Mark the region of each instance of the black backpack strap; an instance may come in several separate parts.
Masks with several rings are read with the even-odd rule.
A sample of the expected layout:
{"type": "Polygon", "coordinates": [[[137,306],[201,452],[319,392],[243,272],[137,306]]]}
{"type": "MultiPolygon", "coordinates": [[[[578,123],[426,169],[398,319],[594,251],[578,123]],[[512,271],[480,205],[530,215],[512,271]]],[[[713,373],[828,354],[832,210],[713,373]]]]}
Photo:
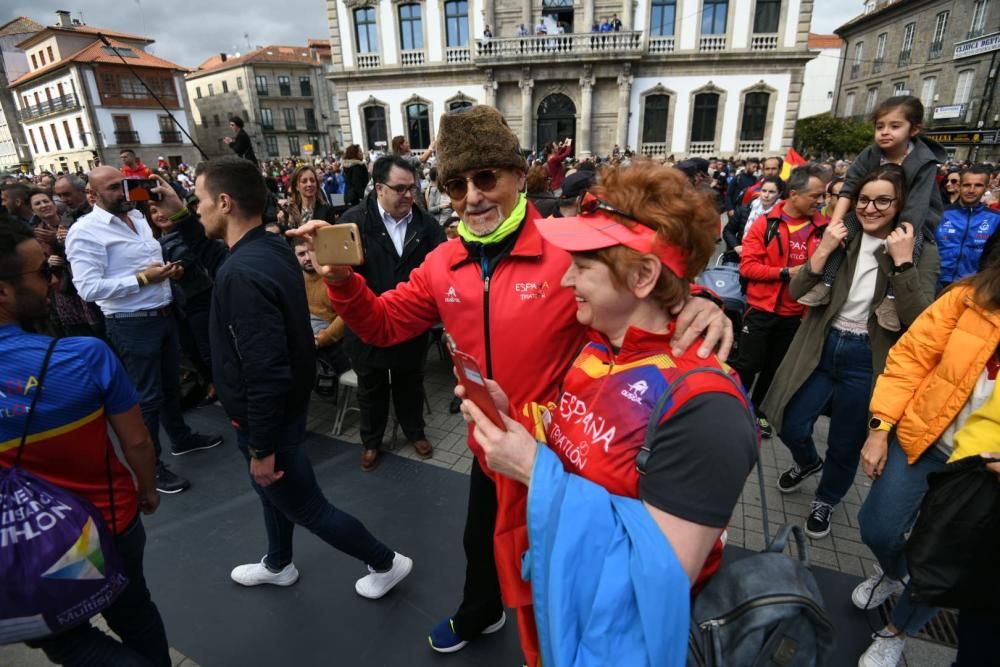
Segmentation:
{"type": "Polygon", "coordinates": [[[20,442],[13,466],[15,468],[19,467],[20,462],[30,430],[30,425],[35,414],[36,406],[43,388],[45,378],[50,361],[58,340],[53,338],[49,344],[44,357],[38,379],[36,389],[31,402],[29,410],[25,417],[25,422],[20,442]]]}

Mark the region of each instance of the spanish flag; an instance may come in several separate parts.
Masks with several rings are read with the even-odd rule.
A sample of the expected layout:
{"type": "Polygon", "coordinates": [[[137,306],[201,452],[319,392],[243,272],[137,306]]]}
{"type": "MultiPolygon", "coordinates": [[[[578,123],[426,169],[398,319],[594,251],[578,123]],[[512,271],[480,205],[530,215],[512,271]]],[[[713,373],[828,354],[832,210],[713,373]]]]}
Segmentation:
{"type": "Polygon", "coordinates": [[[806,160],[792,148],[789,148],[784,158],[784,161],[780,176],[783,181],[787,181],[793,168],[807,164],[806,160]]]}

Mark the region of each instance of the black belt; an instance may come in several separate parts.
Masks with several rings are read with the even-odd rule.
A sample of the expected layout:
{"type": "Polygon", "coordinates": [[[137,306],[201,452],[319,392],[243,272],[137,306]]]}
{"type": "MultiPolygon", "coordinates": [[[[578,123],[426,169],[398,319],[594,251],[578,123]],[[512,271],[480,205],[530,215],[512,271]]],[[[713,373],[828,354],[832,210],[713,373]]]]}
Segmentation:
{"type": "Polygon", "coordinates": [[[159,317],[169,317],[173,315],[173,311],[172,306],[168,305],[157,309],[128,312],[114,313],[105,315],[106,319],[137,319],[159,317]]]}

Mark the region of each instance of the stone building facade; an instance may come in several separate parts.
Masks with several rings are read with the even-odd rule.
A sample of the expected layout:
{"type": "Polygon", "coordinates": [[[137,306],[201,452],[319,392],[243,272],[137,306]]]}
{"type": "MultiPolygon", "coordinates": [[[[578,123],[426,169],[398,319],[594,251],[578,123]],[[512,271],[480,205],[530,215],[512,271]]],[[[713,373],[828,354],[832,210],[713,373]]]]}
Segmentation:
{"type": "Polygon", "coordinates": [[[997,161],[1000,157],[1000,111],[996,99],[996,79],[1000,63],[1000,3],[988,0],[911,0],[890,2],[869,0],[862,14],[835,31],[845,42],[834,102],[835,116],[863,118],[881,101],[893,95],[910,94],[920,98],[925,108],[925,133],[941,142],[955,158],[997,161]]]}
{"type": "Polygon", "coordinates": [[[574,136],[577,153],[610,154],[617,145],[653,155],[740,155],[783,154],[792,142],[806,63],[816,54],[807,47],[813,0],[475,0],[327,0],[333,62],[330,78],[335,84],[344,141],[370,149],[403,134],[415,149],[426,147],[434,136],[442,114],[465,105],[484,102],[502,111],[526,150],[536,150],[549,141],[574,136]],[[622,26],[619,32],[591,33],[592,24],[617,17],[622,26]],[[534,34],[540,24],[548,33],[534,34]],[[521,24],[529,35],[518,35],[521,24]]]}
{"type": "Polygon", "coordinates": [[[339,122],[326,74],[329,64],[329,44],[312,40],[308,46],[264,46],[244,55],[219,54],[207,60],[187,76],[186,87],[193,105],[198,139],[204,150],[212,157],[233,154],[222,139],[232,135],[227,120],[235,114],[244,120],[244,127],[254,144],[258,159],[330,155],[340,149],[339,122]]]}

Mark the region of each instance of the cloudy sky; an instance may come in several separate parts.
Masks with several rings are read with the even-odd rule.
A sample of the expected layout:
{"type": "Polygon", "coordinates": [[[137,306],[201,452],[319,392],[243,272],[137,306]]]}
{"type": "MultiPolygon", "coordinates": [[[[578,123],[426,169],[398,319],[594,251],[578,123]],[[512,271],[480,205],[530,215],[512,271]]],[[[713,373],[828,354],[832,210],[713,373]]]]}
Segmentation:
{"type": "MultiPolygon", "coordinates": [[[[271,2],[249,2],[245,0],[174,0],[170,2],[145,0],[5,0],[1,23],[19,15],[27,16],[46,26],[55,22],[55,10],[66,9],[77,19],[82,14],[84,22],[90,25],[149,36],[157,42],[150,48],[156,55],[192,68],[214,53],[246,52],[248,43],[252,46],[271,44],[304,44],[307,38],[328,38],[324,0],[278,0],[271,2]]],[[[862,11],[862,0],[814,3],[813,32],[827,33],[862,11]]]]}

